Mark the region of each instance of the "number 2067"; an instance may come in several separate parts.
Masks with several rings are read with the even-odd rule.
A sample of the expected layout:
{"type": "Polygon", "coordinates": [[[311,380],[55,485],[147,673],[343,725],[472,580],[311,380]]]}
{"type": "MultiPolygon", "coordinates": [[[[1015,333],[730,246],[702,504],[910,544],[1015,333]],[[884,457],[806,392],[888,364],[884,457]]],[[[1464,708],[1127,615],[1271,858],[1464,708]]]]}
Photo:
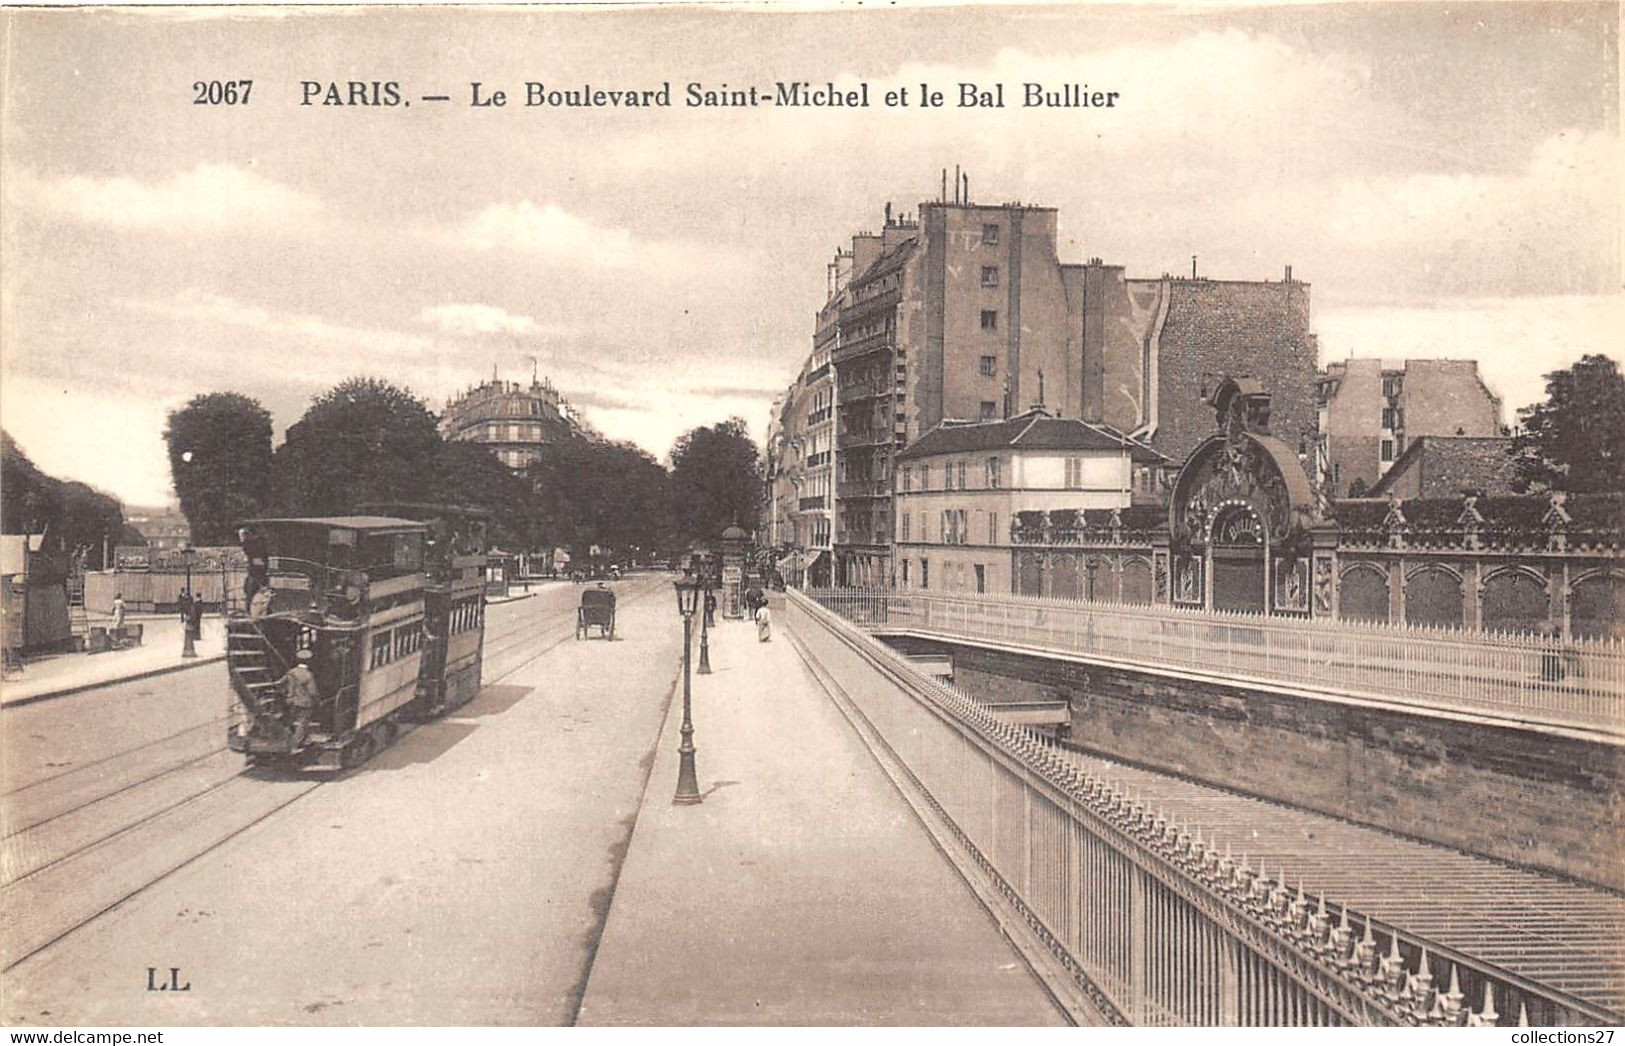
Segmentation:
{"type": "Polygon", "coordinates": [[[235,105],[248,103],[253,84],[253,80],[196,81],[192,86],[196,93],[193,101],[193,105],[235,105]]]}

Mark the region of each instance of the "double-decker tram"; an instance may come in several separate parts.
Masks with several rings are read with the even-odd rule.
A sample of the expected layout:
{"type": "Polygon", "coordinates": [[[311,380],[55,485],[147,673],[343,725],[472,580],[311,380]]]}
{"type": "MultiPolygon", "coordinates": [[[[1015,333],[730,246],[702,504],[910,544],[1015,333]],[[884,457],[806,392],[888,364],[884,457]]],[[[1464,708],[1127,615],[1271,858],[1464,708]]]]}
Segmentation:
{"type": "Polygon", "coordinates": [[[227,625],[227,663],[235,697],[227,744],[256,761],[329,769],[355,767],[396,738],[402,720],[430,717],[472,697],[479,687],[484,605],[478,593],[484,526],[383,515],[251,520],[243,524],[244,546],[250,560],[248,612],[232,614],[227,625]],[[472,599],[463,577],[473,574],[472,599]]]}
{"type": "Polygon", "coordinates": [[[418,700],[406,713],[416,717],[437,716],[471,700],[480,690],[484,631],[484,580],[488,554],[487,533],[490,514],[483,510],[457,506],[416,503],[390,503],[363,505],[365,511],[421,522],[429,528],[425,546],[426,583],[424,590],[426,640],[419,681],[418,700]]]}

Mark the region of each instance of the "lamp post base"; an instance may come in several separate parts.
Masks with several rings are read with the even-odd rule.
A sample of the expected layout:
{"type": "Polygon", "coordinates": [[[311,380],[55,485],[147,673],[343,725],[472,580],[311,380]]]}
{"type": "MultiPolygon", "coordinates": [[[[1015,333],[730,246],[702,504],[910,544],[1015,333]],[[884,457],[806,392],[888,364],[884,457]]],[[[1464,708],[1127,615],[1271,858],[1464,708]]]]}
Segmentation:
{"type": "Polygon", "coordinates": [[[708,631],[702,631],[699,660],[698,666],[696,670],[698,674],[713,674],[709,659],[708,631]]]}
{"type": "Polygon", "coordinates": [[[703,802],[703,796],[698,789],[695,762],[695,749],[690,740],[691,729],[684,731],[683,741],[679,750],[680,758],[679,777],[676,792],[673,798],[673,805],[695,805],[703,802]]]}
{"type": "Polygon", "coordinates": [[[196,659],[198,655],[195,649],[193,637],[191,632],[188,628],[184,636],[182,656],[183,659],[196,659]]]}

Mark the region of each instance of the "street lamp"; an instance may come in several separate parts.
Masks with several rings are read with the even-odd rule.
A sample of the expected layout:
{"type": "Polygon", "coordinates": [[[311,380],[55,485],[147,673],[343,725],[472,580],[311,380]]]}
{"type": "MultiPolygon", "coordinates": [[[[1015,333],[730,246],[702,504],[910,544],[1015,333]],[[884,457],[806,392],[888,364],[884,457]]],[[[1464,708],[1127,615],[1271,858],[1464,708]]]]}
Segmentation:
{"type": "Polygon", "coordinates": [[[711,674],[712,670],[709,659],[708,634],[712,618],[711,606],[713,602],[712,592],[716,586],[711,575],[707,570],[696,580],[703,591],[702,627],[700,641],[700,654],[697,674],[711,674]]]}
{"type": "Polygon", "coordinates": [[[682,616],[684,628],[683,669],[683,717],[680,731],[681,741],[679,749],[680,758],[679,777],[673,801],[674,805],[693,805],[704,801],[697,787],[695,763],[695,749],[692,741],[693,729],[691,717],[691,667],[692,619],[698,607],[702,584],[700,580],[690,577],[674,581],[679,612],[682,616]]]}
{"type": "Polygon", "coordinates": [[[184,543],[181,549],[185,571],[185,584],[183,590],[185,601],[182,605],[183,631],[183,659],[198,657],[195,649],[192,625],[195,596],[192,591],[192,569],[193,550],[190,543],[184,543]]]}

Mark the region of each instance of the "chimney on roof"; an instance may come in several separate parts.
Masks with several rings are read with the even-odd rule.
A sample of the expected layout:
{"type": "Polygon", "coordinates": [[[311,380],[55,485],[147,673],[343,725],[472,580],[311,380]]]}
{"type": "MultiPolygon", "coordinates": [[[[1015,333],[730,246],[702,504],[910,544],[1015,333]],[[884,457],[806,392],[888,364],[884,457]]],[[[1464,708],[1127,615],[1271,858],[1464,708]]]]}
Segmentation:
{"type": "Polygon", "coordinates": [[[1289,284],[1293,282],[1292,269],[1292,265],[1288,264],[1285,267],[1284,282],[1289,284]]]}
{"type": "Polygon", "coordinates": [[[961,169],[959,165],[956,165],[955,174],[955,197],[954,201],[956,205],[961,204],[961,169]]]}
{"type": "Polygon", "coordinates": [[[1197,255],[1193,254],[1191,257],[1192,268],[1191,269],[1191,277],[1193,280],[1197,278],[1197,255]]]}
{"type": "Polygon", "coordinates": [[[885,206],[884,215],[885,213],[885,226],[889,227],[893,225],[892,212],[892,204],[888,201],[885,206]]]}
{"type": "Polygon", "coordinates": [[[939,203],[946,203],[946,189],[947,181],[946,168],[944,167],[941,173],[941,187],[939,193],[939,203]]]}
{"type": "Polygon", "coordinates": [[[964,204],[969,205],[971,201],[969,191],[969,186],[968,171],[964,175],[964,204]]]}

